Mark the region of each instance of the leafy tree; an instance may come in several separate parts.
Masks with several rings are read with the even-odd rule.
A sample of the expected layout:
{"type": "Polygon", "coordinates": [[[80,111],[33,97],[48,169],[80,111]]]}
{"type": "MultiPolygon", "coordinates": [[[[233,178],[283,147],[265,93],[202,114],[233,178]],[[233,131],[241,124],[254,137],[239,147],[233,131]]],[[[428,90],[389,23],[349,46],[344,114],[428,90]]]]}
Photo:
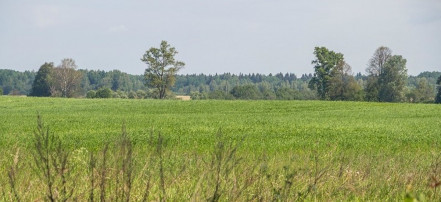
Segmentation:
{"type": "Polygon", "coordinates": [[[424,102],[433,101],[434,99],[434,91],[433,86],[429,84],[427,79],[424,76],[423,78],[419,78],[418,81],[416,88],[412,90],[412,94],[414,95],[414,102],[424,102]]]}
{"type": "Polygon", "coordinates": [[[379,84],[379,102],[397,102],[402,101],[404,96],[403,91],[405,87],[407,76],[406,59],[399,55],[394,55],[388,60],[386,62],[380,75],[378,80],[379,84]]]}
{"type": "Polygon", "coordinates": [[[168,90],[174,85],[175,81],[175,74],[186,65],[180,61],[176,61],[174,57],[178,52],[165,41],[161,41],[160,48],[151,48],[142,56],[141,60],[149,66],[145,71],[144,76],[146,81],[146,85],[156,89],[160,100],[165,98],[168,90]]]}
{"type": "Polygon", "coordinates": [[[404,96],[403,92],[406,84],[407,76],[406,60],[401,56],[396,55],[392,55],[391,49],[382,46],[377,49],[371,59],[369,60],[369,64],[366,70],[368,77],[365,92],[366,90],[366,99],[370,101],[391,102],[397,102],[403,100],[404,96]]]}
{"type": "Polygon", "coordinates": [[[380,101],[379,95],[380,89],[379,76],[384,73],[383,72],[384,66],[388,60],[392,57],[392,53],[391,49],[387,47],[382,46],[378,48],[377,48],[373,55],[369,61],[369,64],[366,70],[367,74],[368,72],[368,77],[365,92],[366,90],[366,100],[371,101],[380,101]]]}
{"type": "Polygon", "coordinates": [[[435,100],[435,103],[441,104],[441,75],[437,80],[438,90],[435,100]]]}
{"type": "Polygon", "coordinates": [[[331,77],[329,81],[329,88],[328,90],[330,100],[361,100],[359,92],[361,91],[361,88],[356,81],[352,75],[351,71],[351,67],[343,61],[340,61],[337,66],[332,69],[331,73],[331,77]]]}
{"type": "Polygon", "coordinates": [[[388,60],[392,57],[392,51],[391,49],[387,47],[381,46],[375,51],[373,56],[372,57],[369,61],[369,64],[367,69],[366,70],[369,75],[371,75],[380,76],[383,72],[384,66],[388,60]]]}
{"type": "Polygon", "coordinates": [[[3,90],[4,89],[0,88],[0,96],[3,95],[3,90]]]}
{"type": "Polygon", "coordinates": [[[57,95],[63,97],[74,97],[77,91],[80,86],[80,84],[82,77],[82,73],[76,70],[77,66],[73,59],[67,58],[68,59],[63,59],[58,67],[54,68],[52,77],[53,81],[51,88],[51,96],[57,95]]]}
{"type": "Polygon", "coordinates": [[[314,64],[314,75],[309,83],[309,88],[317,90],[318,95],[322,99],[328,99],[329,95],[328,96],[329,86],[329,82],[332,76],[331,73],[334,67],[336,67],[340,62],[344,60],[343,54],[331,51],[324,47],[315,47],[314,54],[316,59],[311,62],[314,64]]]}
{"type": "Polygon", "coordinates": [[[51,91],[50,87],[52,86],[52,78],[51,76],[53,73],[54,66],[53,63],[44,63],[39,69],[35,77],[32,87],[30,95],[33,96],[37,96],[42,97],[40,96],[46,97],[51,96],[51,91]]]}

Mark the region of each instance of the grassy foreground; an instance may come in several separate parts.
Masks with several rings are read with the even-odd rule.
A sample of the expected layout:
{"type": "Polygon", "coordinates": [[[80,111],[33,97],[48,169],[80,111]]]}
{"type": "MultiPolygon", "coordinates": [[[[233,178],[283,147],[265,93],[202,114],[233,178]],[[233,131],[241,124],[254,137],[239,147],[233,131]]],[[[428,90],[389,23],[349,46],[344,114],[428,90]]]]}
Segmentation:
{"type": "Polygon", "coordinates": [[[439,200],[441,196],[438,185],[441,177],[441,105],[306,101],[206,101],[140,100],[106,99],[100,100],[80,99],[6,97],[0,98],[0,166],[0,200],[50,200],[48,185],[52,183],[52,198],[60,200],[143,200],[240,200],[264,201],[321,200],[400,200],[411,197],[439,200]],[[44,144],[36,148],[37,112],[41,114],[44,125],[41,134],[49,127],[49,133],[57,136],[45,150],[44,144]],[[47,158],[51,160],[49,174],[39,164],[44,164],[44,156],[38,155],[38,149],[48,152],[47,158]]]}

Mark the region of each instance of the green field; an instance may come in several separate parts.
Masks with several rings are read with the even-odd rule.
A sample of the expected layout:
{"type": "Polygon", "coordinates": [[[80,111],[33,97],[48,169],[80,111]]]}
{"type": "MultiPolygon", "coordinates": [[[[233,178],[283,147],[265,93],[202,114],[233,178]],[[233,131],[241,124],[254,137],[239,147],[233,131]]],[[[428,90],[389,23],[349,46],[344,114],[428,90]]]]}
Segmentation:
{"type": "MultiPolygon", "coordinates": [[[[26,172],[32,168],[33,133],[37,127],[37,113],[41,114],[44,123],[52,133],[61,137],[64,147],[69,150],[75,178],[88,181],[87,163],[83,166],[74,165],[76,161],[87,162],[91,152],[100,153],[107,142],[112,144],[120,139],[123,122],[134,147],[134,173],[138,173],[133,180],[132,199],[140,200],[142,194],[144,165],[148,155],[152,153],[152,137],[160,133],[164,138],[164,150],[165,196],[161,195],[158,175],[153,165],[150,174],[154,178],[148,199],[157,201],[163,197],[169,200],[193,199],[197,201],[208,199],[213,190],[212,185],[210,161],[215,159],[215,142],[241,143],[236,154],[237,165],[219,181],[223,188],[220,200],[352,200],[403,200],[406,195],[436,200],[441,198],[440,190],[427,185],[441,177],[441,168],[436,167],[441,150],[441,105],[424,104],[304,101],[218,101],[212,100],[190,101],[162,100],[85,99],[36,98],[2,96],[0,100],[0,150],[4,155],[0,158],[2,174],[0,178],[4,200],[13,200],[7,174],[19,147],[21,165],[17,171],[17,183],[30,178],[33,185],[17,186],[18,194],[24,200],[44,199],[44,187],[36,172],[26,172]],[[221,140],[215,136],[222,132],[221,140]],[[235,189],[244,185],[243,191],[235,189]]],[[[74,196],[79,200],[87,200],[90,187],[85,183],[75,185],[74,196]]]]}

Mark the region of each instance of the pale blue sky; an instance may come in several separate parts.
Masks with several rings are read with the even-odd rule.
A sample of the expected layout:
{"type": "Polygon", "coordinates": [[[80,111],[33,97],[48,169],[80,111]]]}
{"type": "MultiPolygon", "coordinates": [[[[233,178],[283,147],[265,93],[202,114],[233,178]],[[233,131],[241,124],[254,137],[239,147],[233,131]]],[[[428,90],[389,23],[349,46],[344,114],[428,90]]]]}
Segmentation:
{"type": "Polygon", "coordinates": [[[366,65],[376,48],[382,45],[390,47],[394,54],[400,54],[407,59],[409,73],[414,75],[422,71],[441,71],[441,0],[435,0],[257,0],[160,0],[156,1],[140,0],[115,1],[111,0],[82,0],[68,1],[60,0],[46,1],[0,0],[0,68],[20,70],[37,70],[45,61],[59,64],[61,59],[69,57],[75,59],[79,68],[109,70],[116,69],[133,74],[142,74],[147,66],[139,60],[144,52],[152,46],[158,46],[161,40],[166,40],[179,51],[177,58],[185,62],[186,66],[181,73],[265,73],[290,72],[298,74],[313,72],[311,62],[314,58],[312,53],[315,46],[325,46],[330,49],[344,54],[346,60],[352,67],[354,72],[365,72],[366,65]]]}

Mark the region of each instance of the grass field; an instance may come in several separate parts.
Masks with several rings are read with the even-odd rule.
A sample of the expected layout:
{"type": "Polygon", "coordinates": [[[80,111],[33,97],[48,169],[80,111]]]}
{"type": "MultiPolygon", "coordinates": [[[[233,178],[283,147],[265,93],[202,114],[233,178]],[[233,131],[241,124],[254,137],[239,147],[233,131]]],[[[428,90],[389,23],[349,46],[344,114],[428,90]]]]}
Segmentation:
{"type": "MultiPolygon", "coordinates": [[[[407,197],[423,197],[429,200],[441,200],[438,184],[441,173],[441,162],[439,158],[441,151],[441,105],[418,104],[345,102],[303,101],[216,101],[212,100],[194,101],[154,100],[34,98],[2,96],[0,100],[0,151],[4,154],[0,159],[2,194],[4,200],[17,200],[16,195],[22,200],[45,200],[44,177],[39,177],[38,170],[33,169],[34,132],[37,128],[37,113],[41,114],[44,124],[49,127],[51,133],[60,136],[63,147],[68,153],[72,182],[67,184],[74,189],[70,200],[100,199],[101,188],[93,186],[92,179],[97,177],[97,183],[109,179],[105,194],[108,200],[118,199],[118,187],[125,178],[118,182],[113,182],[118,176],[118,151],[123,123],[133,147],[130,189],[126,185],[120,189],[134,200],[141,200],[147,192],[147,200],[251,200],[256,201],[283,200],[401,200],[407,197]],[[99,157],[110,142],[109,159],[106,178],[99,178],[99,170],[90,160],[92,154],[96,154],[98,163],[106,161],[99,157]],[[164,139],[162,145],[157,137],[159,132],[164,139]],[[15,188],[11,188],[11,178],[16,182],[15,188]]],[[[61,198],[62,194],[56,192],[55,196],[61,198]]]]}

